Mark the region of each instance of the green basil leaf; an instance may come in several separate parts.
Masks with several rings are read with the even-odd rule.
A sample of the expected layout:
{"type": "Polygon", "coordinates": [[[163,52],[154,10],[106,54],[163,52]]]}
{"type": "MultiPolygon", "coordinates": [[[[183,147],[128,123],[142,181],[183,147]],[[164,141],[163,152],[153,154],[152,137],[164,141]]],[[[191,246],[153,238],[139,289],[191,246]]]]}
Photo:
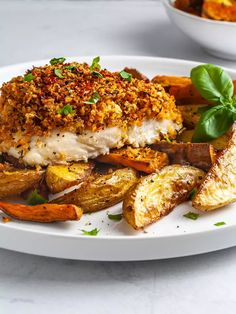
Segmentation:
{"type": "Polygon", "coordinates": [[[93,70],[92,75],[96,76],[100,78],[103,78],[103,76],[100,72],[94,71],[93,70]]]}
{"type": "Polygon", "coordinates": [[[232,104],[235,108],[236,106],[236,95],[234,95],[232,99],[232,104]]]}
{"type": "Polygon", "coordinates": [[[54,73],[57,77],[62,78],[64,78],[64,75],[63,77],[61,69],[54,69],[54,73]]]}
{"type": "Polygon", "coordinates": [[[214,225],[218,227],[226,224],[225,222],[221,221],[222,222],[218,222],[214,224],[214,225]]]}
{"type": "Polygon", "coordinates": [[[190,212],[187,213],[183,215],[184,217],[192,220],[197,220],[198,219],[200,215],[196,213],[190,211],[190,212]]]}
{"type": "Polygon", "coordinates": [[[199,114],[202,114],[206,111],[212,108],[212,106],[206,106],[202,107],[199,107],[197,111],[199,114]]]}
{"type": "Polygon", "coordinates": [[[25,81],[29,82],[33,80],[34,78],[33,74],[31,72],[27,74],[24,76],[24,81],[25,81]]]}
{"type": "Polygon", "coordinates": [[[94,228],[96,229],[94,229],[90,231],[84,230],[82,228],[81,232],[82,231],[84,235],[95,236],[99,233],[100,229],[94,228]]]}
{"type": "Polygon", "coordinates": [[[212,102],[219,103],[225,102],[225,100],[229,100],[232,98],[234,89],[233,83],[231,78],[222,68],[215,66],[211,64],[201,65],[196,67],[191,70],[191,79],[193,84],[199,92],[201,96],[208,100],[212,102]]]}
{"type": "Polygon", "coordinates": [[[66,105],[61,109],[58,110],[58,113],[62,115],[64,115],[73,114],[75,111],[71,105],[68,104],[66,105]]]}
{"type": "Polygon", "coordinates": [[[90,67],[90,71],[92,72],[96,70],[98,70],[98,72],[101,68],[101,67],[99,63],[100,61],[100,57],[98,56],[94,58],[92,62],[92,65],[90,67]]]}
{"type": "Polygon", "coordinates": [[[130,82],[131,82],[132,78],[132,75],[129,73],[123,70],[119,73],[122,78],[130,82]]]}
{"type": "Polygon", "coordinates": [[[50,60],[50,64],[52,65],[63,64],[66,59],[64,57],[60,57],[58,58],[54,58],[50,60]]]}
{"type": "Polygon", "coordinates": [[[197,125],[194,133],[192,138],[192,142],[202,142],[210,140],[217,138],[227,132],[232,125],[234,121],[234,118],[235,114],[231,109],[229,106],[219,105],[217,105],[204,112],[201,116],[201,117],[197,125]]]}
{"type": "Polygon", "coordinates": [[[89,100],[83,102],[86,104],[95,104],[99,101],[100,97],[98,93],[99,92],[94,92],[92,96],[91,96],[89,100]]]}
{"type": "Polygon", "coordinates": [[[65,66],[65,69],[72,71],[73,71],[77,68],[76,67],[75,65],[68,65],[70,66],[65,66]]]}
{"type": "Polygon", "coordinates": [[[31,192],[27,198],[26,202],[27,202],[28,205],[32,205],[32,206],[40,204],[43,204],[48,202],[44,197],[39,194],[37,189],[35,189],[35,190],[31,192]]]}
{"type": "Polygon", "coordinates": [[[192,200],[193,200],[193,199],[196,195],[198,191],[199,190],[195,187],[196,188],[193,188],[189,194],[189,199],[192,200]]]}
{"type": "Polygon", "coordinates": [[[110,213],[107,214],[109,219],[115,221],[120,221],[122,218],[122,213],[118,214],[108,214],[110,213]]]}
{"type": "Polygon", "coordinates": [[[164,140],[169,143],[172,143],[172,141],[168,136],[164,136],[164,140]]]}

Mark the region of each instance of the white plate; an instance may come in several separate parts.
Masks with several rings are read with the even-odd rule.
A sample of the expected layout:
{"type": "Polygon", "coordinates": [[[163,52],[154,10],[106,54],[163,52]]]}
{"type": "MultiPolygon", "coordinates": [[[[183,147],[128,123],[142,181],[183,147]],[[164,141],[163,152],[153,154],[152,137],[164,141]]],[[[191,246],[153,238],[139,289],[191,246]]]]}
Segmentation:
{"type": "MultiPolygon", "coordinates": [[[[72,259],[91,260],[114,261],[145,260],[169,258],[197,254],[222,249],[236,245],[236,205],[232,205],[211,213],[203,214],[195,221],[182,217],[187,211],[197,211],[192,208],[190,203],[185,203],[175,208],[173,212],[156,223],[139,232],[133,231],[124,220],[120,222],[114,222],[108,219],[107,213],[121,213],[121,204],[103,211],[89,215],[84,215],[80,221],[63,223],[43,224],[14,221],[3,223],[0,216],[0,247],[17,251],[46,256],[72,259]],[[82,235],[81,229],[91,230],[98,227],[100,231],[96,237],[82,235]],[[227,224],[218,228],[214,224],[223,220],[227,224]]],[[[178,75],[189,75],[191,68],[199,64],[195,62],[172,59],[141,57],[112,56],[110,57],[101,57],[101,65],[112,70],[119,70],[126,66],[135,67],[150,77],[150,78],[157,74],[178,75]]],[[[5,67],[0,69],[0,84],[14,76],[21,74],[33,65],[42,65],[49,61],[33,62],[5,67]]],[[[84,62],[91,62],[92,57],[70,58],[84,62]]],[[[236,79],[236,71],[228,70],[232,77],[236,79]]]]}

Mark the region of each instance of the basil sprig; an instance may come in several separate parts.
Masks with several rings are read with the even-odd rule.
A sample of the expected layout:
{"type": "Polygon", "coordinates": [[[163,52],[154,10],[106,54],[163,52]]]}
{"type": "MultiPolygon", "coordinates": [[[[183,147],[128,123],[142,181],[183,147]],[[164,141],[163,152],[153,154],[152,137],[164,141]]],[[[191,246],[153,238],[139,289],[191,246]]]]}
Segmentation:
{"type": "Polygon", "coordinates": [[[203,142],[217,138],[227,132],[236,118],[236,98],[234,95],[234,86],[231,78],[224,70],[211,64],[205,64],[193,68],[191,72],[191,79],[193,84],[201,95],[205,99],[212,103],[212,105],[201,109],[201,116],[193,135],[192,142],[203,142]]]}

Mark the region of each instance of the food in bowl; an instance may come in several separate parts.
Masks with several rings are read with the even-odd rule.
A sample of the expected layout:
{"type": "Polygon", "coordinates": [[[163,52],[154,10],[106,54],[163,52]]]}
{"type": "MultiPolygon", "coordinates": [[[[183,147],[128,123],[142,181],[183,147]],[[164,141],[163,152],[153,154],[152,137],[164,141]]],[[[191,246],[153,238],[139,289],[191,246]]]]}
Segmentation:
{"type": "Polygon", "coordinates": [[[185,12],[189,13],[206,18],[214,20],[232,22],[236,22],[236,1],[234,0],[193,0],[195,1],[187,0],[176,0],[174,3],[174,7],[185,12]]]}
{"type": "MultiPolygon", "coordinates": [[[[212,210],[234,201],[236,192],[234,185],[227,187],[227,178],[234,181],[235,155],[235,111],[234,83],[224,70],[212,65],[204,65],[194,68],[191,73],[191,77],[156,76],[151,80],[135,69],[126,68],[117,73],[101,69],[98,56],[90,65],[76,62],[66,63],[65,58],[53,58],[48,66],[34,67],[23,75],[12,79],[2,85],[0,100],[1,113],[0,120],[1,152],[0,175],[0,208],[6,214],[16,219],[47,223],[57,221],[78,220],[84,214],[99,211],[123,201],[123,212],[110,218],[117,221],[123,218],[135,229],[140,229],[166,215],[179,204],[191,198],[195,207],[201,210],[212,210]],[[3,199],[20,194],[27,204],[14,204],[3,199]],[[208,197],[209,189],[214,190],[214,195],[223,196],[214,199],[214,206],[208,202],[213,199],[208,197]],[[211,176],[218,168],[224,176],[211,176]],[[231,165],[230,172],[226,169],[227,163],[231,165]],[[223,157],[218,158],[219,151],[223,157]]],[[[99,231],[94,229],[83,234],[96,236],[99,231]]]]}

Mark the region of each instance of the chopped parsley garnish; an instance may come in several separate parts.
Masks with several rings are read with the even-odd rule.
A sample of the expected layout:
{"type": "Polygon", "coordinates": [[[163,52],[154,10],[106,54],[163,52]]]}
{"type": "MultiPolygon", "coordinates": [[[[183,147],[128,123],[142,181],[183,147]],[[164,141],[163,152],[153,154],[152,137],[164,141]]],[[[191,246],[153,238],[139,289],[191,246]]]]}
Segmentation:
{"type": "Polygon", "coordinates": [[[122,214],[121,213],[119,214],[110,214],[108,213],[107,215],[110,220],[116,221],[120,221],[122,218],[122,214]]]}
{"type": "Polygon", "coordinates": [[[99,65],[100,59],[100,57],[98,56],[94,58],[90,67],[90,71],[93,72],[96,70],[98,70],[98,72],[101,68],[100,63],[99,65]]]}
{"type": "Polygon", "coordinates": [[[100,72],[94,71],[91,73],[95,76],[100,77],[98,78],[103,78],[103,76],[100,72]]]}
{"type": "Polygon", "coordinates": [[[192,200],[194,198],[198,191],[197,188],[193,188],[191,192],[189,194],[189,199],[192,200]]]}
{"type": "Polygon", "coordinates": [[[64,78],[64,75],[63,77],[61,69],[54,69],[54,73],[57,77],[62,78],[64,78]]]}
{"type": "Polygon", "coordinates": [[[200,215],[196,213],[192,212],[189,212],[183,215],[183,216],[189,219],[196,220],[197,220],[200,215]]]}
{"type": "Polygon", "coordinates": [[[68,104],[66,105],[61,109],[58,111],[59,114],[64,115],[73,114],[75,111],[71,105],[68,104]]]}
{"type": "Polygon", "coordinates": [[[165,136],[164,138],[166,142],[171,143],[172,142],[168,136],[165,136]]]}
{"type": "Polygon", "coordinates": [[[76,66],[72,65],[68,65],[70,66],[65,66],[65,69],[72,71],[74,71],[76,68],[76,66]]]}
{"type": "Polygon", "coordinates": [[[216,226],[218,226],[216,227],[221,226],[226,224],[226,223],[222,221],[223,222],[218,222],[213,225],[216,226]]]}
{"type": "Polygon", "coordinates": [[[131,74],[123,70],[119,73],[122,78],[130,82],[131,82],[132,76],[131,74]]]}
{"type": "Polygon", "coordinates": [[[50,60],[50,64],[52,65],[63,64],[66,59],[64,57],[60,57],[58,58],[54,58],[50,60]]]}
{"type": "Polygon", "coordinates": [[[81,231],[82,231],[84,235],[95,236],[99,233],[100,229],[94,228],[96,229],[90,230],[92,231],[87,231],[82,229],[81,231]]]}
{"type": "Polygon", "coordinates": [[[100,97],[98,93],[96,92],[94,92],[90,99],[88,101],[84,101],[85,104],[95,104],[99,101],[100,97]]]}
{"type": "Polygon", "coordinates": [[[39,194],[37,189],[36,189],[30,193],[26,200],[26,201],[28,205],[32,205],[35,206],[33,205],[43,204],[48,202],[44,197],[39,194]]]}
{"type": "Polygon", "coordinates": [[[31,81],[34,79],[34,75],[31,73],[29,73],[24,76],[24,81],[30,82],[31,81]]]}

